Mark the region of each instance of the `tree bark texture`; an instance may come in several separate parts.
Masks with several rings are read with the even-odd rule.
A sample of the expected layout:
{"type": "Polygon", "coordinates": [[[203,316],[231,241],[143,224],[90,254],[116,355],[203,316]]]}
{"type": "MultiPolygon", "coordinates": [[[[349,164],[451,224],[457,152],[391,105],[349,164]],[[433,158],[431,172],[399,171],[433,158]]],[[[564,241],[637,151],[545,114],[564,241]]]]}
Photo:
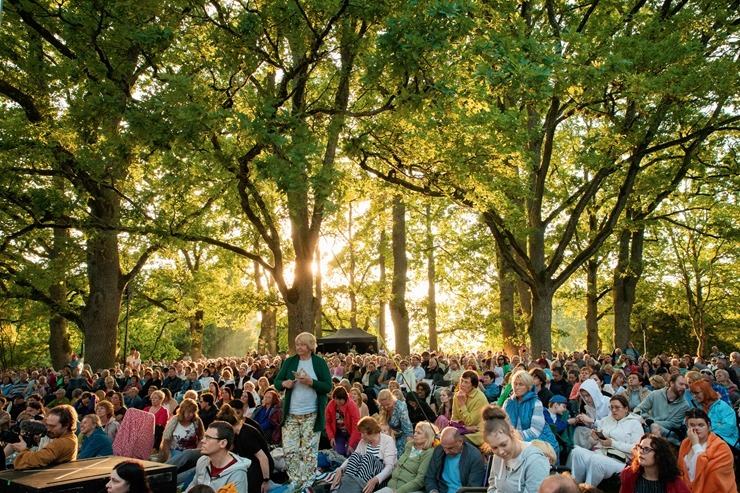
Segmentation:
{"type": "Polygon", "coordinates": [[[395,353],[405,356],[410,353],[409,328],[409,316],[405,300],[408,264],[406,253],[406,247],[405,204],[401,195],[394,195],[392,217],[392,241],[393,263],[392,294],[389,306],[391,318],[394,325],[395,339],[395,353]]]}

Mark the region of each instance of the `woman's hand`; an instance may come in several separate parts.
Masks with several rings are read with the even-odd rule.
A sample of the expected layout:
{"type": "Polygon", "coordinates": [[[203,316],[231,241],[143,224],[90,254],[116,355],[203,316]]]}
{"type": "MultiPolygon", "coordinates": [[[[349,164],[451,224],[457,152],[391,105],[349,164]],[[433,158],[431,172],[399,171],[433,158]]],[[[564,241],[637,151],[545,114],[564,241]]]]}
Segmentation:
{"type": "Polygon", "coordinates": [[[332,490],[336,488],[340,485],[343,474],[343,470],[342,468],[338,468],[335,472],[335,476],[333,482],[332,480],[331,488],[332,490]]]}
{"type": "Polygon", "coordinates": [[[375,489],[379,482],[378,478],[376,477],[372,477],[366,484],[362,490],[362,493],[372,493],[375,489]]]}
{"type": "Polygon", "coordinates": [[[285,389],[292,389],[295,381],[287,379],[282,382],[282,387],[285,389]]]}
{"type": "Polygon", "coordinates": [[[467,396],[464,392],[460,391],[458,391],[455,396],[460,406],[465,405],[465,404],[467,400],[467,396]]]}
{"type": "Polygon", "coordinates": [[[330,445],[332,449],[336,446],[336,440],[332,438],[331,440],[330,438],[330,445]]]}
{"type": "Polygon", "coordinates": [[[687,432],[687,436],[689,439],[692,445],[697,445],[700,443],[699,438],[695,430],[691,428],[688,428],[687,432]]]}

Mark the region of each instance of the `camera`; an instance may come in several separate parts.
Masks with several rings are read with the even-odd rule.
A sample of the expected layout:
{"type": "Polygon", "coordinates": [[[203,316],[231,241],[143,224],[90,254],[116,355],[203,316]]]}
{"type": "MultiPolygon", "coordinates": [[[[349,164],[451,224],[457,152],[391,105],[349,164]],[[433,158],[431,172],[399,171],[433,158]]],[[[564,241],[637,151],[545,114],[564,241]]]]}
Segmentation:
{"type": "Polygon", "coordinates": [[[36,445],[35,439],[45,436],[47,431],[45,423],[42,421],[28,419],[20,422],[11,428],[7,430],[0,431],[0,441],[7,443],[18,443],[22,438],[28,447],[29,448],[36,445]]]}

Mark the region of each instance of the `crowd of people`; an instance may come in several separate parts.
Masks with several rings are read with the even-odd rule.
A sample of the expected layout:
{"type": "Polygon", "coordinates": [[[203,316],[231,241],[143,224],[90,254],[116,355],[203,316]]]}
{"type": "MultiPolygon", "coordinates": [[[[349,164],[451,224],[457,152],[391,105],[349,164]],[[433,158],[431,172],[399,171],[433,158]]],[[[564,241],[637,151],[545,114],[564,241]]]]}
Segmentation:
{"type": "MultiPolygon", "coordinates": [[[[30,469],[98,456],[119,455],[170,463],[177,467],[179,484],[186,492],[217,491],[223,487],[239,493],[311,491],[321,485],[343,493],[436,493],[454,492],[463,487],[481,488],[489,493],[596,490],[618,484],[620,492],[737,492],[734,464],[739,453],[738,420],[740,353],[725,356],[715,346],[708,358],[675,355],[641,356],[632,344],[623,350],[594,355],[578,351],[533,357],[524,345],[516,355],[493,351],[453,355],[438,351],[412,355],[316,353],[316,337],[304,332],[295,339],[295,354],[158,362],[144,362],[134,348],[123,365],[94,371],[74,354],[64,369],[38,368],[4,371],[0,388],[0,437],[5,438],[3,466],[30,469]]],[[[141,462],[124,461],[112,472],[107,488],[110,493],[138,490],[146,475],[141,462]]]]}

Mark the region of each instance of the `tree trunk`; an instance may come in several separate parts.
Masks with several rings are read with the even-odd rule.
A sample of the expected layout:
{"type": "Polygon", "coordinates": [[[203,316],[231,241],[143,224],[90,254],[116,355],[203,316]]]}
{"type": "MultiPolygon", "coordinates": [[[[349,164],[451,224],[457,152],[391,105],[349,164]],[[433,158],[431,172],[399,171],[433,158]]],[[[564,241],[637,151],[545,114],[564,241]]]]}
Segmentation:
{"type": "Polygon", "coordinates": [[[293,285],[289,288],[285,297],[288,317],[288,340],[290,353],[295,353],[295,339],[298,334],[305,332],[314,333],[315,305],[312,265],[313,255],[296,257],[295,264],[295,273],[293,285]]]}
{"type": "Polygon", "coordinates": [[[598,320],[598,287],[597,283],[598,267],[598,262],[592,259],[586,262],[587,280],[586,324],[587,336],[587,342],[586,344],[589,354],[596,354],[599,347],[598,320]]]}
{"type": "Polygon", "coordinates": [[[89,292],[81,317],[85,346],[85,361],[90,364],[93,371],[114,366],[117,352],[118,325],[125,282],[121,273],[117,232],[109,228],[118,225],[120,206],[120,198],[113,189],[96,189],[97,195],[90,197],[88,204],[91,214],[101,228],[94,228],[87,233],[86,249],[88,286],[89,292]]]}
{"type": "Polygon", "coordinates": [[[393,218],[392,247],[394,264],[392,284],[392,294],[389,306],[391,318],[394,325],[395,339],[395,352],[404,356],[410,354],[409,328],[409,316],[405,301],[407,277],[406,237],[405,220],[405,206],[401,194],[394,196],[392,218],[393,218]]]}
{"type": "MultiPolygon", "coordinates": [[[[258,339],[258,352],[261,354],[277,354],[277,309],[265,302],[264,307],[260,309],[261,318],[260,331],[258,339]]],[[[257,291],[263,294],[265,298],[270,298],[274,288],[274,279],[270,276],[265,276],[265,283],[263,283],[263,272],[259,263],[254,261],[254,268],[255,284],[257,291]]],[[[256,251],[259,245],[255,245],[256,251]]]]}
{"type": "Polygon", "coordinates": [[[191,357],[194,361],[200,359],[203,355],[202,347],[204,330],[204,310],[196,310],[193,316],[189,317],[189,324],[191,340],[191,357]]]}
{"type": "Polygon", "coordinates": [[[621,232],[619,240],[618,258],[613,279],[613,303],[614,319],[613,342],[615,348],[625,349],[629,341],[632,309],[636,298],[636,286],[641,276],[643,266],[644,226],[634,231],[626,229],[621,232]]]}
{"type": "Polygon", "coordinates": [[[432,214],[430,205],[428,201],[425,207],[426,231],[426,245],[427,265],[428,287],[428,308],[427,312],[428,326],[429,349],[433,351],[437,349],[438,344],[437,337],[437,313],[436,290],[436,272],[435,257],[434,236],[432,228],[432,214]]]}
{"type": "Polygon", "coordinates": [[[261,315],[260,340],[258,348],[261,354],[270,354],[274,355],[278,353],[277,340],[277,311],[275,308],[261,309],[261,315]]]}
{"type": "Polygon", "coordinates": [[[356,329],[358,328],[357,316],[358,311],[356,277],[356,263],[354,247],[353,228],[353,209],[352,202],[349,203],[348,218],[348,239],[349,261],[349,286],[350,314],[350,322],[351,328],[356,329]]]}
{"type": "Polygon", "coordinates": [[[552,352],[552,337],[551,333],[552,313],[552,305],[553,291],[549,286],[545,285],[540,287],[537,291],[532,290],[532,314],[529,325],[529,334],[531,346],[530,354],[537,355],[544,351],[552,352]]]}
{"type": "Polygon", "coordinates": [[[379,276],[379,291],[378,332],[382,342],[382,346],[385,347],[387,339],[386,309],[388,305],[385,295],[386,291],[386,261],[387,235],[384,228],[380,233],[379,237],[378,252],[379,276]]]}
{"type": "Polygon", "coordinates": [[[517,335],[515,316],[515,282],[513,273],[508,263],[497,249],[499,280],[499,309],[504,350],[509,355],[517,354],[518,348],[516,343],[517,335]]]}
{"type": "MultiPolygon", "coordinates": [[[[49,345],[51,360],[53,367],[58,370],[68,363],[70,357],[71,349],[68,332],[68,322],[66,318],[60,315],[52,309],[50,315],[49,326],[50,330],[49,345]]],[[[50,258],[53,264],[61,255],[66,246],[65,244],[70,237],[69,230],[65,228],[54,228],[54,238],[50,258]]],[[[51,300],[58,305],[66,305],[67,287],[63,275],[60,281],[49,288],[49,295],[51,300]]]]}
{"type": "Polygon", "coordinates": [[[81,315],[83,326],[85,345],[85,360],[95,370],[114,367],[117,347],[117,331],[123,290],[120,277],[120,268],[117,236],[115,232],[99,230],[91,233],[87,243],[87,254],[89,293],[86,305],[81,315]]]}
{"type": "Polygon", "coordinates": [[[315,307],[314,334],[318,340],[323,336],[322,327],[322,283],[321,260],[321,253],[318,243],[315,248],[314,261],[314,265],[316,266],[316,270],[314,274],[315,278],[315,307]]]}

